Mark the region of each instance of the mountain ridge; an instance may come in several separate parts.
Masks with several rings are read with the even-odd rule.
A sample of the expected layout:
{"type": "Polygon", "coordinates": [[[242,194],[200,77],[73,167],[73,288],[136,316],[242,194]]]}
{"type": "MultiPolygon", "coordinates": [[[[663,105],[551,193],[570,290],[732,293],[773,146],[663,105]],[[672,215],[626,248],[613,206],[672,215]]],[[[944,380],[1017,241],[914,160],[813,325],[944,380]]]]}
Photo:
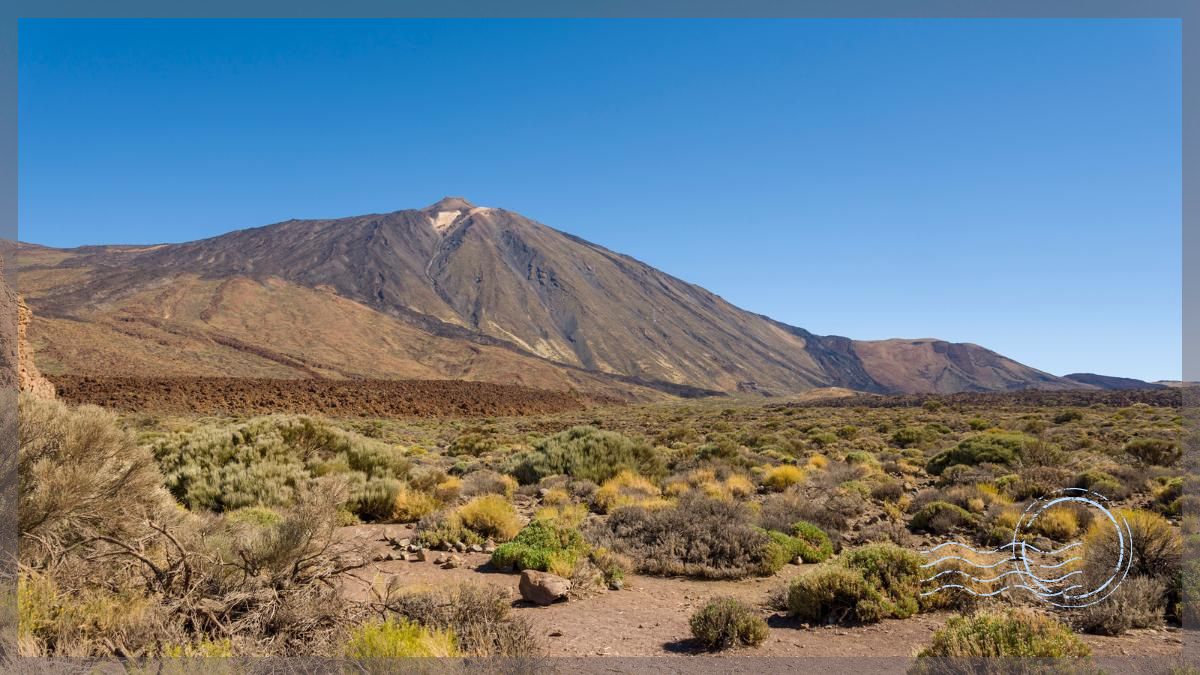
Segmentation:
{"type": "MultiPolygon", "coordinates": [[[[424,208],[331,219],[293,219],[189,242],[143,246],[96,246],[67,249],[22,246],[17,258],[30,287],[22,290],[35,311],[34,333],[45,345],[49,367],[66,372],[85,366],[83,350],[94,354],[118,369],[154,368],[131,342],[125,355],[101,345],[103,333],[156,321],[162,331],[197,332],[189,374],[205,371],[202,341],[234,341],[280,352],[279,358],[317,363],[317,376],[395,377],[416,370],[427,376],[497,378],[531,368],[533,384],[592,387],[596,378],[660,391],[794,393],[831,385],[876,393],[998,391],[1026,388],[1089,388],[1097,385],[1068,380],[1025,366],[980,346],[933,339],[862,341],[840,336],[822,336],[734,306],[716,294],[635,259],[501,208],[480,207],[461,197],[447,197],[424,208]],[[329,326],[304,325],[306,312],[327,321],[377,322],[375,334],[351,328],[343,346],[329,326]],[[87,350],[73,349],[42,326],[49,321],[73,321],[76,336],[91,344],[87,350]],[[487,349],[488,368],[466,372],[444,356],[487,349]],[[293,308],[272,327],[247,313],[257,304],[293,308]],[[429,344],[420,348],[380,347],[392,333],[429,344]],[[292,339],[279,325],[292,325],[313,334],[306,341],[292,339]],[[246,305],[242,309],[221,294],[231,291],[246,305]],[[529,359],[563,371],[553,375],[529,359]],[[347,359],[340,351],[362,353],[347,359]]],[[[278,373],[270,364],[246,364],[244,356],[207,359],[213,375],[231,375],[234,361],[262,376],[278,373]]]]}

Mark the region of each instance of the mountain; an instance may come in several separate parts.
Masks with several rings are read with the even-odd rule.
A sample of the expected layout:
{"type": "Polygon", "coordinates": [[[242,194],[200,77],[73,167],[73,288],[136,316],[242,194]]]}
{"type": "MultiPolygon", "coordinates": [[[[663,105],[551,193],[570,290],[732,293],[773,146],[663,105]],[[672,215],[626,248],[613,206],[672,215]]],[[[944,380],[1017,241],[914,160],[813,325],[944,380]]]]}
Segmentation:
{"type": "Polygon", "coordinates": [[[623,255],[500,208],[477,207],[463,198],[448,197],[426,208],[327,220],[292,220],[187,243],[150,246],[91,246],[65,250],[22,244],[18,254],[21,291],[35,311],[30,338],[46,373],[291,377],[451,378],[520,383],[538,387],[689,394],[748,391],[780,395],[831,386],[874,392],[939,392],[1088,387],[1026,366],[978,346],[931,339],[867,341],[815,334],[738,308],[710,292],[623,255]]]}
{"type": "Polygon", "coordinates": [[[1163,389],[1168,388],[1165,384],[1147,382],[1139,379],[1109,376],[1100,375],[1092,373],[1074,373],[1063,376],[1062,378],[1085,385],[1093,386],[1101,389],[1114,390],[1163,389]]]}

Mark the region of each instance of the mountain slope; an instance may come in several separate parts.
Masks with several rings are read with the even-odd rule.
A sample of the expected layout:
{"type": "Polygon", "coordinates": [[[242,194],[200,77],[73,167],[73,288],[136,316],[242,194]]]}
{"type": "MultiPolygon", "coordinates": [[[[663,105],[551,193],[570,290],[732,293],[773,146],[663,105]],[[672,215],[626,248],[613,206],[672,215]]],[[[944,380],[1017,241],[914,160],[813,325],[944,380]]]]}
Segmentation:
{"type": "MultiPolygon", "coordinates": [[[[826,385],[881,392],[1006,390],[1026,387],[1063,388],[1082,386],[1022,365],[980,347],[932,340],[864,342],[813,334],[737,308],[717,296],[635,260],[502,209],[476,207],[462,198],[447,198],[427,208],[330,220],[293,220],[188,243],[142,247],[88,247],[66,251],[23,246],[20,254],[22,290],[46,327],[36,331],[48,371],[88,368],[89,355],[71,347],[63,336],[138,325],[219,344],[240,354],[218,358],[201,349],[179,363],[191,374],[235,374],[247,367],[266,377],[282,368],[293,376],[376,377],[440,376],[505,381],[521,376],[538,385],[594,387],[630,380],[661,389],[684,386],[724,391],[796,392],[826,385]],[[224,297],[233,290],[246,296],[224,297]]],[[[111,357],[114,368],[172,368],[161,359],[152,364],[137,354],[156,350],[154,332],[135,337],[125,330],[124,354],[111,357]]],[[[83,341],[102,349],[99,334],[83,341]]]]}

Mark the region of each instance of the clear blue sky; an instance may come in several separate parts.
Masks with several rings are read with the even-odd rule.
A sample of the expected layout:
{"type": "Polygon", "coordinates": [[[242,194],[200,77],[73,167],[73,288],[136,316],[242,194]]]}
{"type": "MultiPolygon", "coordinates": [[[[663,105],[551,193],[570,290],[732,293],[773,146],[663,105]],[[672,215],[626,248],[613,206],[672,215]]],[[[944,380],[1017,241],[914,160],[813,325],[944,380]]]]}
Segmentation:
{"type": "Polygon", "coordinates": [[[287,219],[342,216],[424,206],[447,194],[510,209],[648,262],[748,309],[812,330],[861,338],[926,337],[975,342],[1055,374],[1088,371],[1153,379],[1181,376],[1181,42],[1175,21],[35,21],[23,20],[20,31],[20,237],[53,246],[190,240],[287,219]]]}

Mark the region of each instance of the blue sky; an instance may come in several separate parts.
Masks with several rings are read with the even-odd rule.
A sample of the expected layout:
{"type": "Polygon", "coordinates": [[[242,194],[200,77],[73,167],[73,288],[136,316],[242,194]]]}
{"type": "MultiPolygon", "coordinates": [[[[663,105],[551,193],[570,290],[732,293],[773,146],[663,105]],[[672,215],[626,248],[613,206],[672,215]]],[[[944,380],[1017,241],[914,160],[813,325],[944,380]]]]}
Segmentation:
{"type": "Polygon", "coordinates": [[[1087,371],[1152,379],[1179,378],[1181,347],[1181,42],[1176,21],[867,21],[795,20],[547,21],[76,21],[22,20],[19,38],[20,239],[55,246],[190,240],[292,218],[345,216],[423,206],[449,194],[512,210],[632,256],[718,293],[735,304],[811,330],[865,339],[932,336],[981,344],[1051,373],[1087,371]]]}

